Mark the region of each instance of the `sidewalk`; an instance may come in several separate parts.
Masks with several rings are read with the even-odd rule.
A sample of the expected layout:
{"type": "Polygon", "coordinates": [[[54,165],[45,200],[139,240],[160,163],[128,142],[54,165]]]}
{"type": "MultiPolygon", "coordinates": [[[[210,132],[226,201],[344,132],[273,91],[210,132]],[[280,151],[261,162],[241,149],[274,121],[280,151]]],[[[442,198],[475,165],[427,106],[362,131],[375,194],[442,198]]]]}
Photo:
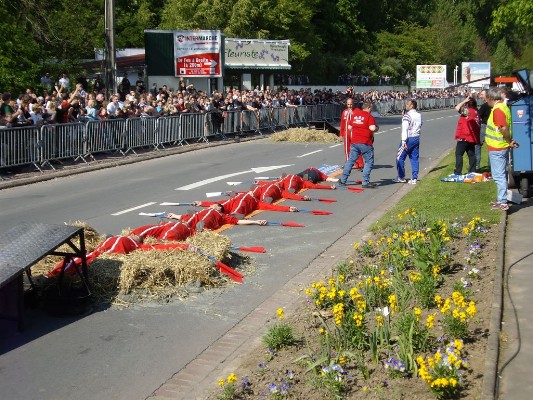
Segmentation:
{"type": "Polygon", "coordinates": [[[493,398],[507,400],[522,400],[531,399],[533,391],[533,380],[531,376],[533,365],[533,324],[530,319],[530,313],[529,306],[533,305],[533,199],[525,199],[520,206],[513,206],[508,213],[505,241],[503,256],[504,263],[503,286],[503,313],[501,322],[500,349],[498,363],[499,381],[495,381],[498,392],[493,398]]]}

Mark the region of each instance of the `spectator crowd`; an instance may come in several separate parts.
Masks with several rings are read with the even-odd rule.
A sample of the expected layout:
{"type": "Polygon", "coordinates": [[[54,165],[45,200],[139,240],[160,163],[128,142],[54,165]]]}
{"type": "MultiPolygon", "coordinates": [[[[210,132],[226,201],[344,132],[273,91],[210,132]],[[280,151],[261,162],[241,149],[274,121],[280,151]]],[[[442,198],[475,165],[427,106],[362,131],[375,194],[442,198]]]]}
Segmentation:
{"type": "Polygon", "coordinates": [[[323,88],[314,90],[302,87],[298,90],[290,90],[281,86],[274,88],[257,86],[252,90],[242,90],[230,87],[222,92],[216,90],[210,93],[195,89],[194,85],[187,85],[181,77],[176,89],[154,83],[148,90],[141,75],[132,86],[126,74],[116,92],[106,99],[104,86],[99,76],[90,84],[82,74],[73,86],[65,73],[55,83],[47,73],[41,79],[39,90],[29,88],[22,94],[15,96],[7,92],[3,93],[0,103],[0,127],[39,126],[45,124],[84,122],[96,120],[117,118],[175,116],[185,113],[213,113],[220,116],[226,111],[235,111],[246,110],[257,111],[264,108],[285,107],[296,107],[302,105],[333,104],[345,105],[348,98],[353,98],[356,106],[366,102],[388,101],[398,99],[438,98],[463,95],[463,91],[447,89],[431,90],[417,90],[410,92],[392,90],[356,92],[351,85],[343,91],[323,88]]]}

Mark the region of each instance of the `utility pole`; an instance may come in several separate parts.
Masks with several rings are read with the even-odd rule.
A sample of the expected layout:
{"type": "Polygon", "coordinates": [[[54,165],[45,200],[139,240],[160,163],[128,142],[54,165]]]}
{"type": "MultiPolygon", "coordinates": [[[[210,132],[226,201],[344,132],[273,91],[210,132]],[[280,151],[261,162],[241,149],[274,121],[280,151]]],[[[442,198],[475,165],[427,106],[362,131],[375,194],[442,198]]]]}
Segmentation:
{"type": "Polygon", "coordinates": [[[104,62],[105,67],[104,76],[104,80],[106,91],[106,97],[109,98],[112,93],[116,93],[116,81],[115,38],[114,7],[114,0],[105,0],[105,35],[104,62]]]}

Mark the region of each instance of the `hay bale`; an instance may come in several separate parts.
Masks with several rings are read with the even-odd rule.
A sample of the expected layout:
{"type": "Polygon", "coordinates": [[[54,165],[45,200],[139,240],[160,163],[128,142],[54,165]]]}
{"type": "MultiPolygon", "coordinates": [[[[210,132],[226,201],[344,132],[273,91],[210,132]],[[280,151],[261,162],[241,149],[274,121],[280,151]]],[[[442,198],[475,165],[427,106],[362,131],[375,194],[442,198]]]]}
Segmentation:
{"type": "Polygon", "coordinates": [[[274,133],[270,136],[270,140],[275,141],[303,142],[324,142],[328,143],[337,142],[340,140],[338,136],[323,130],[314,130],[306,128],[292,128],[287,130],[274,133]]]}
{"type": "Polygon", "coordinates": [[[196,234],[187,238],[185,242],[198,247],[207,254],[219,260],[223,260],[229,257],[229,252],[231,245],[231,240],[226,236],[209,230],[205,230],[196,234]]]}

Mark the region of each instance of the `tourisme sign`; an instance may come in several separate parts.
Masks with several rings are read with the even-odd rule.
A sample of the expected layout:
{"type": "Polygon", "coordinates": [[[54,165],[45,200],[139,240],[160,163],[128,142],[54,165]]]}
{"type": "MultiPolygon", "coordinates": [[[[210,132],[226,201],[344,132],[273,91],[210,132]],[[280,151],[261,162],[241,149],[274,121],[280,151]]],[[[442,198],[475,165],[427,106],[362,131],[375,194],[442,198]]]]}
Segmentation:
{"type": "Polygon", "coordinates": [[[226,38],[224,49],[224,66],[228,68],[259,69],[290,69],[291,65],[288,63],[290,40],[272,40],[246,39],[226,38]]]}
{"type": "Polygon", "coordinates": [[[179,77],[222,77],[221,52],[221,32],[218,30],[200,30],[198,31],[174,31],[174,49],[176,64],[175,76],[179,77]]]}
{"type": "Polygon", "coordinates": [[[446,65],[417,65],[416,70],[416,88],[429,88],[434,89],[445,88],[447,87],[446,74],[446,65]]]}

